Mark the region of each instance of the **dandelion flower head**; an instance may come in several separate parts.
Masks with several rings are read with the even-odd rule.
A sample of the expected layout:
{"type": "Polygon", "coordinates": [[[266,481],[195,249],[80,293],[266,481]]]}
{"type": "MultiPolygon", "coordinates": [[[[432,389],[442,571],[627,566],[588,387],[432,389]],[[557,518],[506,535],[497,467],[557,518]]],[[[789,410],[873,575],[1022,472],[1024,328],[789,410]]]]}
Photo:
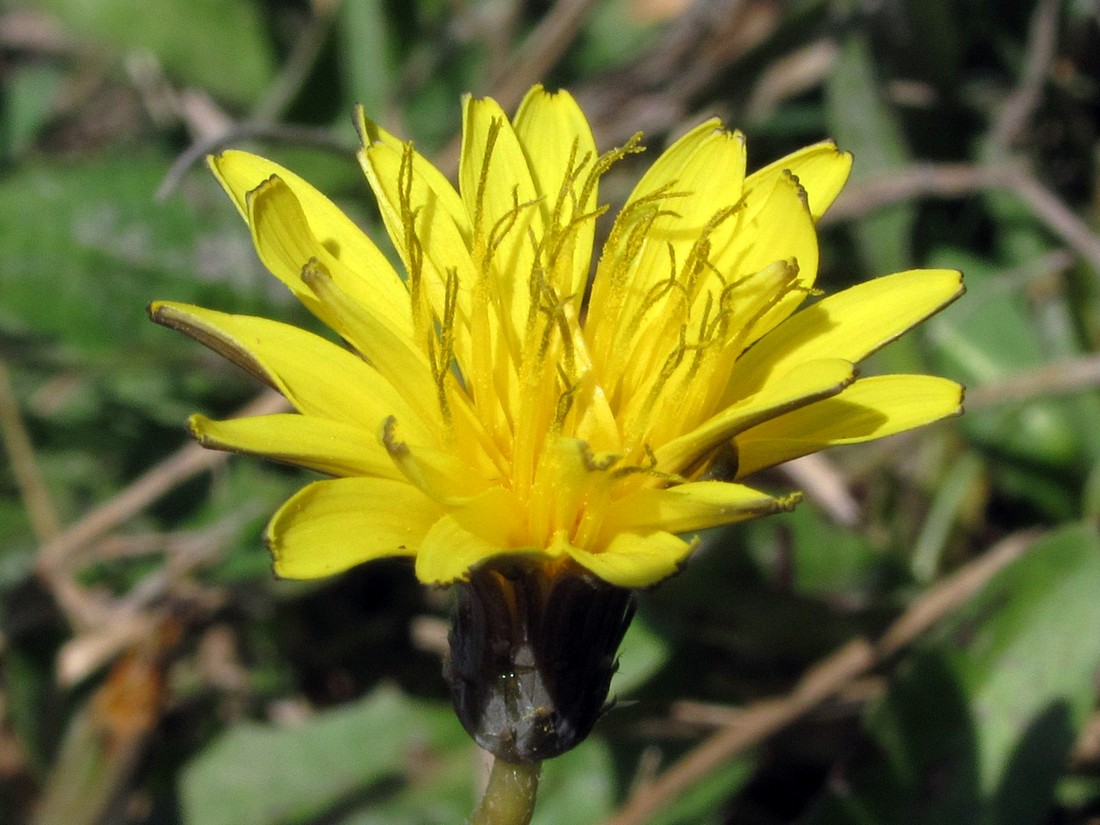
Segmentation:
{"type": "Polygon", "coordinates": [[[346,346],[284,323],[169,302],[152,304],[151,317],[214,348],[285,395],[295,412],[221,421],[193,415],[190,430],[207,447],[267,456],[332,476],[306,485],[275,514],[267,531],[277,573],[294,579],[324,576],[385,555],[413,556],[417,578],[429,584],[462,581],[479,565],[502,556],[524,557],[552,571],[584,571],[618,588],[646,587],[674,573],[694,548],[696,531],[790,508],[797,496],[776,497],[741,482],[755,471],[831,446],[879,438],[958,413],[962,388],[947,379],[920,375],[858,376],[857,363],[962,294],[960,274],[944,269],[895,273],[813,301],[819,254],[815,224],[841,190],[852,159],[829,142],[817,143],[747,175],[745,137],[710,119],[677,140],[651,164],[617,215],[593,267],[600,178],[615,162],[642,149],[638,138],[600,155],[588,122],[571,95],[534,87],[511,120],[492,99],[465,98],[458,188],[414,149],[359,114],[361,163],[405,272],[400,274],[349,217],[303,179],[271,161],[229,150],[209,160],[213,171],[245,218],[261,260],[346,346]]]}

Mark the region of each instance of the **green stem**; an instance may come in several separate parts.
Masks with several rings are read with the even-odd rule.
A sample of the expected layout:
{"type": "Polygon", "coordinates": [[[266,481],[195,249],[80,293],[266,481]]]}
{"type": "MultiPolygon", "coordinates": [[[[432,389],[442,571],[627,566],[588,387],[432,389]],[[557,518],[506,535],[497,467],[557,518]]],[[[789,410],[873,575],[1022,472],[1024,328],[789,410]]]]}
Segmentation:
{"type": "Polygon", "coordinates": [[[529,825],[533,813],[541,764],[512,764],[495,758],[484,795],[467,825],[529,825]]]}

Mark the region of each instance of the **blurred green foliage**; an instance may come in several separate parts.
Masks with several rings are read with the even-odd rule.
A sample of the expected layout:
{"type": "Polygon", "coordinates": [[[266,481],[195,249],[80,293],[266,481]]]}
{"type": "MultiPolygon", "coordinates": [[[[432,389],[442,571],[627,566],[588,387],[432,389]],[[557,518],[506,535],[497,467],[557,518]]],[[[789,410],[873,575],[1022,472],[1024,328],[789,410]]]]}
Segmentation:
{"type": "MultiPolygon", "coordinates": [[[[655,823],[1092,823],[1100,814],[1100,724],[1096,706],[1100,653],[1100,406],[1095,352],[1100,339],[1097,144],[1100,103],[1100,17],[1094,3],[886,0],[878,3],[754,0],[599,0],[590,4],[528,0],[145,0],[3,0],[0,9],[0,496],[0,823],[290,824],[458,823],[472,808],[481,762],[450,712],[440,665],[448,595],[417,587],[406,564],[385,562],[313,585],[273,581],[259,536],[265,519],[305,475],[245,458],[181,477],[141,507],[125,508],[185,440],[182,423],[191,411],[226,416],[257,395],[256,384],[194,344],[145,321],[147,302],[164,298],[312,324],[254,258],[244,224],[201,166],[172,166],[190,147],[250,147],[287,164],[330,194],[391,254],[354,159],[353,105],[450,164],[462,92],[505,94],[519,81],[568,86],[591,114],[601,149],[644,128],[651,153],[701,118],[716,113],[747,133],[754,167],[827,135],[857,155],[848,197],[823,229],[821,287],[827,291],[910,266],[952,266],[966,271],[969,294],[922,330],[877,355],[869,370],[939,372],[969,384],[973,404],[964,418],[881,444],[834,451],[831,471],[859,508],[857,520],[812,493],[798,512],[713,536],[683,575],[640,597],[640,616],[624,647],[616,706],[582,747],[546,768],[536,823],[596,822],[611,815],[645,779],[694,747],[737,706],[787,693],[811,665],[857,636],[875,638],[923,593],[1027,527],[1047,534],[922,639],[829,703],[706,773],[647,821],[655,823]]],[[[621,201],[642,166],[624,162],[605,183],[604,198],[621,201]]],[[[798,482],[776,472],[760,483],[783,490],[798,482]]]]}

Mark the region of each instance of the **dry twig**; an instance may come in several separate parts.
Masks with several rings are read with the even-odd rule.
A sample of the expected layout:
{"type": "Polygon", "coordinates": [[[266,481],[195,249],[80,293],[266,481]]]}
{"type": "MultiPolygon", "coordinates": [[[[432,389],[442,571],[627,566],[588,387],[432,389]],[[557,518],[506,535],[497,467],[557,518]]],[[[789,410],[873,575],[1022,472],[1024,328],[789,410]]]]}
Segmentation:
{"type": "Polygon", "coordinates": [[[1092,354],[1075,358],[1062,360],[1035,368],[1015,373],[995,382],[968,390],[966,404],[967,410],[976,410],[1008,403],[1021,402],[1053,395],[1078,393],[1094,390],[1100,386],[1100,354],[1092,354]]]}
{"type": "Polygon", "coordinates": [[[1023,166],[1016,164],[990,165],[917,163],[845,189],[831,209],[821,220],[822,225],[853,219],[893,203],[927,196],[946,197],[964,197],[987,191],[1001,191],[1016,195],[1048,230],[1062,240],[1092,267],[1100,273],[1100,237],[1054,193],[1044,186],[1023,166]]]}
{"type": "Polygon", "coordinates": [[[821,454],[810,454],[783,464],[777,470],[787,476],[807,497],[824,510],[826,514],[834,523],[850,527],[858,524],[861,518],[861,506],[849,488],[848,481],[828,457],[821,454]]]}
{"type": "Polygon", "coordinates": [[[77,634],[63,644],[57,656],[57,678],[62,687],[76,684],[146,637],[149,627],[158,626],[181,602],[186,604],[189,613],[196,612],[197,617],[221,606],[225,600],[220,593],[199,587],[187,579],[190,574],[224,551],[228,538],[254,513],[237,511],[210,528],[196,533],[165,536],[163,542],[166,561],[131,587],[125,596],[109,603],[110,619],[96,627],[77,634]]]}
{"type": "Polygon", "coordinates": [[[306,20],[278,74],[257,105],[253,108],[249,120],[258,123],[274,123],[294,100],[303,87],[319,57],[329,34],[339,3],[327,1],[323,2],[314,2],[309,5],[313,13],[306,20]]]}
{"type": "Polygon", "coordinates": [[[641,825],[657,810],[669,803],[701,779],[740,753],[757,744],[799,719],[902,650],[935,624],[974,596],[994,575],[1024,554],[1037,538],[1036,533],[1020,533],[1001,542],[982,556],[930,588],[873,644],[863,639],[854,640],[812,667],[789,694],[781,698],[759,701],[743,709],[732,724],[709,737],[653,781],[636,789],[626,803],[605,825],[641,825]]]}
{"type": "Polygon", "coordinates": [[[248,118],[239,124],[224,126],[214,133],[204,134],[176,158],[154,195],[157,201],[165,200],[173,194],[188,171],[206,155],[230,144],[252,139],[261,139],[306,145],[350,156],[355,150],[343,144],[327,129],[319,129],[280,123],[278,118],[302,88],[322,50],[339,4],[330,2],[313,3],[314,13],[303,28],[279,74],[248,118]]]}
{"type": "MultiPolygon", "coordinates": [[[[211,451],[194,444],[188,444],[175,452],[110,499],[87,513],[79,520],[39,548],[36,563],[37,572],[54,594],[70,622],[80,629],[89,629],[99,626],[106,617],[109,607],[104,602],[91,600],[88,594],[74,589],[73,562],[78,553],[122,523],[134,516],[179,484],[205,470],[212,469],[225,461],[227,454],[211,451]]],[[[239,411],[238,416],[260,415],[286,409],[286,400],[269,390],[239,411]]]]}
{"type": "Polygon", "coordinates": [[[60,523],[48,490],[42,477],[30,438],[24,423],[5,362],[0,359],[0,439],[9,458],[14,478],[23,500],[34,534],[39,541],[46,541],[55,537],[60,531],[60,523]]]}
{"type": "Polygon", "coordinates": [[[621,144],[637,131],[643,131],[647,136],[663,134],[677,127],[692,111],[693,101],[727,67],[767,39],[781,23],[784,4],[773,0],[697,0],[664,30],[654,44],[631,66],[574,91],[591,123],[600,143],[621,144]]]}
{"type": "Polygon", "coordinates": [[[589,14],[596,5],[596,0],[557,0],[549,11],[513,54],[506,68],[492,82],[494,99],[508,112],[516,107],[529,87],[546,76],[580,32],[589,14]]]}
{"type": "Polygon", "coordinates": [[[166,173],[154,196],[156,201],[163,201],[174,193],[189,170],[203,158],[228,146],[246,141],[259,139],[274,142],[310,146],[349,158],[354,156],[355,148],[339,140],[328,129],[305,127],[276,123],[245,122],[235,125],[230,129],[195,142],[180,154],[166,173]]]}
{"type": "MultiPolygon", "coordinates": [[[[529,87],[543,78],[558,61],[580,31],[588,14],[595,5],[595,0],[558,0],[507,62],[507,69],[499,74],[490,85],[490,95],[507,111],[514,110],[529,87]]],[[[437,154],[436,165],[451,178],[457,170],[461,145],[461,135],[457,135],[437,154]]]]}
{"type": "Polygon", "coordinates": [[[988,141],[994,152],[1005,154],[1020,136],[1041,100],[1044,85],[1056,54],[1058,17],[1061,4],[1060,0],[1041,0],[1036,5],[1032,18],[1023,71],[1016,89],[1003,106],[990,131],[988,141]]]}

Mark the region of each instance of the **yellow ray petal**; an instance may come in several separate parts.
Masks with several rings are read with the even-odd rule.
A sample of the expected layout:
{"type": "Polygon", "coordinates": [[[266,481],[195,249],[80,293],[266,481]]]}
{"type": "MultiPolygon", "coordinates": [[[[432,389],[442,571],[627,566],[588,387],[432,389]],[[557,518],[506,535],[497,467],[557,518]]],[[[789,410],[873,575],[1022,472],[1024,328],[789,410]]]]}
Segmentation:
{"type": "Polygon", "coordinates": [[[261,456],[336,476],[350,476],[365,475],[399,479],[401,475],[379,442],[378,433],[333,420],[298,414],[274,414],[219,421],[200,415],[192,415],[188,422],[189,431],[203,447],[261,456]]]}
{"type": "MultiPolygon", "coordinates": [[[[246,152],[231,150],[207,158],[210,167],[245,219],[251,221],[248,194],[274,176],[288,186],[298,203],[309,235],[332,256],[339,261],[350,275],[348,284],[341,284],[346,291],[369,305],[391,307],[397,318],[409,316],[407,290],[386,258],[370,239],[329,199],[300,177],[276,163],[246,152]]],[[[296,279],[308,255],[289,271],[273,272],[298,295],[302,290],[296,279]]]]}
{"type": "MultiPolygon", "coordinates": [[[[440,408],[439,391],[423,353],[410,347],[408,339],[395,335],[370,312],[366,311],[348,295],[342,291],[327,270],[317,261],[312,261],[303,268],[302,279],[324,305],[327,314],[332,320],[332,326],[348,342],[360,352],[417,412],[423,424],[437,419],[440,408]]],[[[434,329],[426,334],[434,336],[434,329]]]]}
{"type": "Polygon", "coordinates": [[[722,403],[729,403],[746,393],[753,392],[794,364],[817,358],[838,357],[857,362],[898,337],[960,296],[964,291],[961,274],[953,270],[911,270],[868,281],[830,296],[794,314],[759,341],[735,363],[722,403]]]}
{"type": "Polygon", "coordinates": [[[431,526],[442,514],[440,506],[406,483],[386,479],[364,478],[342,478],[315,482],[302,489],[282,506],[269,523],[266,535],[274,560],[275,573],[286,578],[309,579],[335,574],[363,562],[387,556],[415,554],[417,546],[431,526]]]}
{"type": "Polygon", "coordinates": [[[668,473],[680,473],[691,470],[700,458],[704,457],[738,433],[789,411],[838,394],[854,381],[856,372],[853,363],[841,359],[823,359],[795,365],[779,380],[772,382],[761,392],[727,408],[693,430],[655,449],[658,470],[668,473]]]}
{"type": "Polygon", "coordinates": [[[736,318],[738,293],[743,290],[752,298],[752,277],[754,273],[767,273],[777,261],[789,262],[797,268],[793,283],[784,291],[774,294],[774,304],[762,315],[741,320],[749,326],[737,340],[739,349],[746,348],[786,318],[805,300],[816,279],[819,260],[817,233],[799,187],[789,176],[779,176],[770,190],[762,186],[745,196],[752,207],[750,219],[738,219],[725,247],[717,247],[712,254],[714,266],[732,281],[748,277],[749,283],[731,290],[731,308],[736,318]]]}
{"type": "Polygon", "coordinates": [[[270,178],[251,191],[246,198],[246,206],[256,249],[265,266],[291,288],[299,299],[327,324],[352,342],[365,355],[377,363],[382,360],[375,351],[374,341],[381,337],[386,343],[387,367],[395,372],[415,369],[418,362],[423,365],[423,356],[409,347],[412,331],[408,292],[400,282],[392,293],[376,287],[375,282],[398,277],[386,263],[389,275],[380,272],[369,282],[350,269],[311,233],[303,207],[289,186],[279,178],[270,178]],[[354,308],[359,332],[365,325],[370,329],[357,340],[352,331],[343,328],[341,324],[349,313],[331,305],[303,282],[302,273],[306,268],[323,269],[354,308]]]}
{"type": "Polygon", "coordinates": [[[450,512],[435,523],[421,542],[416,559],[416,575],[419,580],[426,583],[446,584],[466,578],[470,567],[497,556],[508,554],[546,556],[546,551],[531,546],[522,517],[522,506],[509,491],[501,486],[489,489],[464,506],[450,512]]]}
{"type": "MultiPolygon", "coordinates": [[[[561,189],[569,172],[573,171],[587,159],[589,166],[596,158],[596,147],[588,121],[573,97],[567,91],[548,92],[540,85],[535,85],[526,95],[517,110],[513,127],[527,160],[536,191],[548,197],[556,196],[561,189]]],[[[544,201],[539,205],[544,215],[549,216],[555,204],[544,201]]]]}
{"type": "MultiPolygon", "coordinates": [[[[458,289],[454,332],[461,337],[457,343],[468,346],[466,325],[469,319],[471,295],[478,278],[470,254],[470,225],[454,217],[453,188],[439,189],[438,172],[429,173],[430,165],[407,145],[394,146],[383,139],[363,146],[359,153],[360,163],[375,195],[386,228],[408,272],[414,314],[423,312],[422,300],[427,302],[436,319],[443,319],[446,313],[448,273],[454,273],[458,289]]],[[[419,323],[426,328],[432,326],[433,318],[420,318],[419,323]]]]}
{"type": "MultiPolygon", "coordinates": [[[[424,353],[411,347],[412,329],[408,294],[403,285],[397,282],[396,294],[374,288],[374,284],[352,271],[311,233],[307,218],[295,194],[283,180],[273,176],[248,193],[245,205],[258,254],[266,266],[292,288],[305,305],[367,358],[392,385],[415,407],[422,422],[430,420],[436,411],[434,386],[424,353]]],[[[395,275],[387,262],[386,273],[377,273],[379,283],[395,275]]]]}
{"type": "Polygon", "coordinates": [[[678,139],[662,153],[634,188],[627,205],[647,197],[663,189],[684,194],[669,201],[668,206],[681,214],[690,226],[703,226],[718,208],[735,204],[741,195],[746,159],[745,138],[740,132],[726,130],[718,119],[709,119],[678,139]]]}
{"type": "Polygon", "coordinates": [[[852,154],[839,151],[833,141],[825,141],[799,150],[772,163],[749,176],[745,185],[746,191],[770,187],[771,181],[782,176],[785,170],[796,176],[807,194],[810,213],[815,221],[827,210],[843,187],[850,173],[852,162],[852,154]]]}
{"type": "Polygon", "coordinates": [[[474,454],[474,463],[468,453],[465,461],[454,450],[452,444],[445,448],[437,448],[423,444],[410,444],[402,439],[405,430],[397,420],[391,417],[383,424],[381,436],[382,446],[397,469],[407,480],[431,498],[450,506],[467,504],[471,498],[485,490],[494,476],[494,469],[486,456],[474,454]]]}
{"type": "MultiPolygon", "coordinates": [[[[509,118],[492,98],[475,98],[467,95],[463,100],[463,141],[460,160],[459,190],[467,211],[473,217],[475,236],[479,230],[487,237],[501,218],[513,212],[516,202],[522,204],[534,201],[542,194],[536,186],[526,157],[509,118]]],[[[511,256],[504,255],[502,271],[506,271],[511,256]]],[[[534,215],[542,214],[540,207],[524,211],[534,215]]],[[[517,239],[505,241],[510,244],[518,243],[517,239]]],[[[524,236],[521,244],[530,246],[524,236]]]]}
{"type": "Polygon", "coordinates": [[[593,513],[602,513],[602,503],[610,497],[614,481],[613,470],[620,456],[612,454],[596,455],[587,443],[573,438],[549,438],[540,455],[534,482],[529,497],[529,524],[532,535],[543,539],[561,531],[570,531],[574,535],[586,535],[592,528],[587,519],[593,513]],[[578,517],[582,517],[582,523],[578,524],[578,517]]]}
{"type": "Polygon", "coordinates": [[[637,263],[633,287],[644,295],[654,284],[670,276],[670,254],[678,267],[685,270],[680,277],[686,287],[693,276],[692,253],[700,240],[704,240],[704,229],[716,233],[731,230],[742,193],[746,158],[745,138],[740,132],[724,130],[718,120],[710,120],[695,128],[678,140],[661,155],[640,181],[629,198],[622,214],[631,215],[631,207],[663,191],[667,195],[660,200],[660,208],[669,212],[656,218],[646,236],[645,248],[637,263]],[[717,216],[726,210],[730,213],[714,227],[709,227],[717,216]]]}
{"type": "MultiPolygon", "coordinates": [[[[547,92],[538,85],[530,90],[521,103],[514,119],[514,129],[527,160],[536,189],[541,196],[538,208],[542,211],[544,224],[564,227],[574,218],[594,212],[598,197],[596,180],[585,190],[585,184],[597,158],[597,150],[589,124],[573,97],[565,91],[547,92]]],[[[575,295],[578,308],[590,267],[595,224],[595,220],[584,220],[575,226],[561,251],[569,276],[563,283],[554,283],[561,295],[575,295]]]]}
{"type": "Polygon", "coordinates": [[[262,318],[229,314],[173,302],[156,302],[150,306],[150,316],[156,323],[184,332],[230,360],[284,395],[300,412],[376,431],[387,417],[394,416],[408,423],[410,434],[422,441],[430,441],[433,432],[418,425],[419,416],[374,368],[342,347],[296,327],[262,318]]]}
{"type": "Polygon", "coordinates": [[[679,534],[691,532],[793,508],[798,498],[779,499],[746,486],[717,481],[702,481],[683,484],[663,489],[646,489],[637,491],[611,504],[605,514],[601,534],[609,542],[618,532],[643,533],[660,530],[679,534]]]}
{"type": "MultiPolygon", "coordinates": [[[[466,208],[457,191],[439,169],[414,150],[411,156],[413,174],[425,184],[433,194],[433,202],[443,209],[468,244],[472,237],[472,228],[466,208]]],[[[406,149],[406,143],[388,132],[378,124],[366,117],[365,111],[362,106],[358,106],[355,113],[356,125],[363,147],[367,147],[374,144],[383,144],[400,157],[406,149]]],[[[367,160],[363,151],[360,150],[359,157],[361,164],[367,160]]]]}
{"type": "Polygon", "coordinates": [[[635,588],[647,587],[671,576],[680,570],[688,555],[697,547],[697,541],[686,541],[667,532],[657,531],[643,534],[620,533],[602,550],[593,552],[568,545],[564,546],[567,553],[580,565],[603,580],[620,587],[635,588]]]}
{"type": "Polygon", "coordinates": [[[617,218],[600,258],[588,308],[585,330],[590,341],[593,360],[601,370],[622,380],[619,388],[609,387],[609,395],[621,395],[624,403],[646,389],[639,377],[659,374],[681,346],[681,335],[697,339],[706,309],[723,287],[723,274],[713,266],[712,247],[724,248],[737,224],[745,161],[744,138],[740,133],[725,131],[718,120],[710,120],[693,129],[664,152],[640,181],[617,218]]]}
{"type": "Polygon", "coordinates": [[[858,380],[839,395],[810,405],[765,422],[738,435],[735,440],[738,456],[738,479],[758,470],[835,445],[861,442],[891,435],[961,413],[963,388],[955,382],[940,377],[917,375],[885,375],[858,380]]]}
{"type": "Polygon", "coordinates": [[[473,255],[484,273],[495,273],[487,282],[491,299],[497,303],[502,320],[510,320],[510,336],[517,344],[526,328],[531,304],[536,255],[533,243],[543,236],[544,222],[539,202],[540,194],[533,181],[526,157],[509,120],[493,99],[466,96],[463,101],[463,120],[459,178],[461,195],[474,224],[473,255]]]}
{"type": "Polygon", "coordinates": [[[752,196],[752,219],[746,222],[739,222],[724,246],[716,248],[712,253],[714,266],[731,280],[763,269],[778,260],[796,259],[807,289],[814,281],[818,266],[818,247],[815,228],[803,200],[803,194],[798,185],[790,177],[780,176],[771,188],[757,187],[752,196]]]}

